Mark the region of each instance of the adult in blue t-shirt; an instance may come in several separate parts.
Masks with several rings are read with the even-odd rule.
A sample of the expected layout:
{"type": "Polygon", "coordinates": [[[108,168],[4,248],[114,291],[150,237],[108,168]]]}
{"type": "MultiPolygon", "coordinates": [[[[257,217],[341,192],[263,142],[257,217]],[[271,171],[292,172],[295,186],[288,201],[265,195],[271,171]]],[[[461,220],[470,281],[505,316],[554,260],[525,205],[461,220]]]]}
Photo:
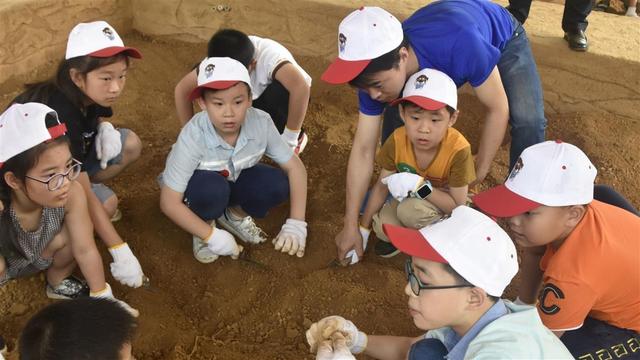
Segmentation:
{"type": "Polygon", "coordinates": [[[482,131],[476,159],[477,183],[486,177],[509,122],[511,129],[510,167],[514,164],[522,150],[545,139],[545,122],[541,84],[525,31],[519,22],[503,7],[485,0],[439,0],[421,8],[401,24],[393,15],[378,7],[363,7],[351,13],[340,23],[338,36],[339,54],[322,76],[323,80],[332,84],[349,83],[359,89],[359,121],[348,164],[346,207],[344,226],[336,238],[340,260],[353,248],[358,256],[362,255],[364,230],[359,228],[359,210],[372,175],[374,159],[382,117],[384,112],[383,140],[401,123],[396,110],[385,109],[386,104],[399,97],[407,79],[421,69],[432,68],[445,72],[460,86],[468,82],[472,86],[477,97],[486,108],[485,122],[482,131]]]}

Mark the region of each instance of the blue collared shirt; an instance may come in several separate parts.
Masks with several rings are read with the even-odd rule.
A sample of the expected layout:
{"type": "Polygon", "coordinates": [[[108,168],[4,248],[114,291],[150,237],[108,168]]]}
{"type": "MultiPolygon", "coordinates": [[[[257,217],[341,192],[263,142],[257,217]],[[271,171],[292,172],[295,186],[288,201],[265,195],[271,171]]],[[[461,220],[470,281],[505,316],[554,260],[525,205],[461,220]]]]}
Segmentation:
{"type": "Polygon", "coordinates": [[[252,167],[258,163],[264,154],[280,165],[290,160],[293,154],[292,150],[281,137],[268,114],[261,110],[249,107],[235,146],[231,146],[219,136],[205,111],[196,114],[183,128],[167,159],[165,169],[162,176],[162,183],[177,192],[184,193],[188,183],[195,170],[208,170],[226,173],[228,181],[236,181],[242,170],[252,167]]]}
{"type": "Polygon", "coordinates": [[[487,325],[497,319],[509,313],[508,309],[505,305],[502,299],[500,299],[488,310],[483,315],[467,332],[464,336],[460,337],[455,331],[450,328],[444,329],[444,340],[443,342],[448,351],[447,359],[452,360],[460,360],[464,359],[468,347],[471,342],[483,329],[487,325]]]}

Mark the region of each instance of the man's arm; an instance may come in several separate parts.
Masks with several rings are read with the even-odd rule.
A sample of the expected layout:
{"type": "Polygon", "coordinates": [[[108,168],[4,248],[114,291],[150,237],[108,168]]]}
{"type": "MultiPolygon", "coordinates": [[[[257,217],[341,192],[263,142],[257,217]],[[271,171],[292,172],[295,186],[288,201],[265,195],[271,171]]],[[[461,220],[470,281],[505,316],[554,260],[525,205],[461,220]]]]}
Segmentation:
{"type": "Polygon", "coordinates": [[[371,116],[360,113],[356,132],[348,162],[346,188],[346,205],[343,230],[336,236],[336,242],[338,249],[338,258],[343,259],[346,253],[351,249],[355,249],[360,258],[363,252],[362,245],[362,238],[359,232],[359,210],[367,189],[373,172],[375,155],[379,137],[382,115],[371,116]]]}
{"type": "Polygon", "coordinates": [[[482,104],[485,105],[487,111],[483,127],[477,154],[476,159],[476,173],[477,179],[470,186],[482,182],[487,175],[497,151],[503,140],[507,126],[509,117],[509,109],[507,97],[505,92],[497,66],[493,68],[488,78],[480,85],[474,89],[476,95],[482,104]]]}
{"type": "Polygon", "coordinates": [[[300,130],[305,117],[310,96],[310,88],[305,79],[298,69],[291,63],[286,63],[278,68],[274,77],[286,88],[289,93],[288,116],[286,126],[288,128],[295,131],[300,130]]]}

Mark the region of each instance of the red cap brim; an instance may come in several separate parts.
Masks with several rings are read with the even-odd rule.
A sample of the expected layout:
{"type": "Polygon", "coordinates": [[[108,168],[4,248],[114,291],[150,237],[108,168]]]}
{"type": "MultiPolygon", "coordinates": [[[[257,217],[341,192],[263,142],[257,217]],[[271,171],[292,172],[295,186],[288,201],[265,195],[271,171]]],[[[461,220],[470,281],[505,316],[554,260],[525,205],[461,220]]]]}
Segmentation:
{"type": "Polygon", "coordinates": [[[436,101],[432,99],[415,95],[410,96],[394,100],[389,105],[394,106],[403,101],[408,101],[413,103],[422,108],[427,110],[432,111],[438,110],[446,106],[446,104],[441,102],[436,101]]]}
{"type": "Polygon", "coordinates": [[[230,80],[226,81],[215,81],[201,85],[195,88],[191,93],[188,100],[192,101],[202,96],[202,92],[205,88],[217,90],[222,90],[227,89],[233,86],[239,82],[239,80],[230,80]]]}
{"type": "Polygon", "coordinates": [[[351,81],[361,73],[372,60],[348,61],[336,58],[322,75],[321,80],[331,84],[342,84],[351,81]]]}
{"type": "Polygon", "coordinates": [[[534,209],[542,205],[542,204],[532,201],[515,193],[510,190],[503,184],[473,196],[472,200],[481,211],[492,216],[499,217],[510,217],[518,215],[534,209]]]}
{"type": "Polygon", "coordinates": [[[383,230],[394,246],[403,252],[411,256],[422,258],[427,260],[446,264],[448,261],[441,256],[428,242],[421,233],[417,230],[389,224],[383,224],[383,230]]]}
{"type": "Polygon", "coordinates": [[[125,53],[127,56],[135,58],[140,59],[142,58],[142,54],[136,49],[131,47],[115,47],[108,47],[94,52],[87,55],[94,57],[104,58],[114,56],[121,53],[125,53]]]}

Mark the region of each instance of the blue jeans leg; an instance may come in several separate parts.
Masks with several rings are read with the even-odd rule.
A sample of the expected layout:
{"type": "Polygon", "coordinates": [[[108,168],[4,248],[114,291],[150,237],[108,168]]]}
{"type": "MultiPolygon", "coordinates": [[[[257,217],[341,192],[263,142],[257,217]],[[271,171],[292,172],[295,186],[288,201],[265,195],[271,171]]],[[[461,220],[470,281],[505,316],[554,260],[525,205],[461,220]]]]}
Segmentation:
{"type": "Polygon", "coordinates": [[[539,76],[526,33],[524,29],[517,20],[513,19],[516,29],[512,37],[503,49],[501,57],[497,65],[508,100],[510,115],[509,121],[511,126],[510,169],[511,169],[524,149],[545,140],[546,119],[544,113],[543,93],[539,76]]]}
{"type": "Polygon", "coordinates": [[[206,222],[216,219],[221,216],[229,201],[230,193],[230,189],[229,184],[225,177],[214,171],[200,170],[196,170],[189,181],[184,194],[183,202],[198,216],[206,222]]]}
{"type": "Polygon", "coordinates": [[[286,201],[289,197],[289,184],[288,177],[281,169],[262,164],[258,164],[253,167],[243,170],[235,183],[230,183],[231,191],[229,206],[239,206],[249,215],[256,218],[264,218],[270,209],[286,201]]]}

